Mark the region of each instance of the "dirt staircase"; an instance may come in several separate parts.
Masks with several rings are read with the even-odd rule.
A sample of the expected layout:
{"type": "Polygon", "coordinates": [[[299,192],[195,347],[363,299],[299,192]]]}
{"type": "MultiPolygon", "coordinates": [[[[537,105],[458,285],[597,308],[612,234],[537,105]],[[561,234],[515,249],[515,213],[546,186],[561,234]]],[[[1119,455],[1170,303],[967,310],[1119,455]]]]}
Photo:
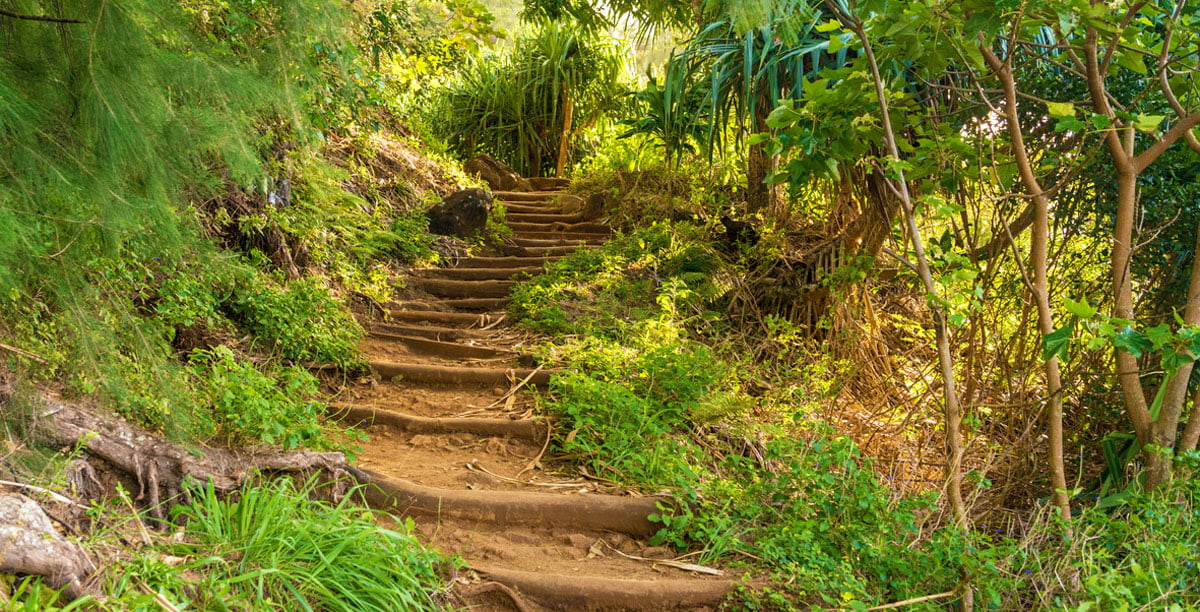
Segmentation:
{"type": "Polygon", "coordinates": [[[453,603],[477,610],[715,610],[731,587],[734,579],[682,569],[666,550],[646,543],[658,526],[646,518],[669,499],[631,495],[603,480],[584,477],[545,458],[552,422],[539,416],[535,398],[524,389],[548,384],[552,373],[521,352],[529,335],[508,325],[504,310],[513,281],[539,272],[545,262],[604,240],[611,234],[605,225],[562,213],[553,191],[493,194],[506,204],[513,235],[507,256],[467,258],[454,267],[414,270],[409,285],[425,294],[389,305],[384,321],[368,322],[369,335],[362,348],[371,360],[374,382],[349,387],[334,405],[335,415],[347,423],[368,427],[371,438],[357,464],[376,486],[368,488],[370,504],[412,518],[425,541],[466,563],[456,577],[453,603]]]}

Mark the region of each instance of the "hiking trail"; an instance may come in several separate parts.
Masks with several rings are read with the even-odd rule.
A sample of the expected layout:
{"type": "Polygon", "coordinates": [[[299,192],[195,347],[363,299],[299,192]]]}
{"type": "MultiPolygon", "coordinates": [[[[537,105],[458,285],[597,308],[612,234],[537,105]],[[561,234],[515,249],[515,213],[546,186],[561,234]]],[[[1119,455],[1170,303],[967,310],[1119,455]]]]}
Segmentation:
{"type": "Polygon", "coordinates": [[[509,325],[504,311],[514,280],[541,273],[543,265],[581,248],[595,248],[611,235],[607,225],[564,212],[557,201],[566,181],[533,178],[537,192],[494,192],[507,209],[506,223],[514,232],[499,256],[464,258],[447,267],[412,270],[404,300],[388,303],[386,315],[364,322],[369,333],[361,349],[369,357],[373,378],[347,387],[331,406],[340,421],[365,428],[371,436],[356,464],[371,475],[368,500],[373,506],[413,518],[422,541],[464,561],[452,590],[453,603],[478,610],[715,610],[733,585],[734,575],[715,576],[681,569],[670,550],[647,543],[659,526],[647,519],[667,497],[636,496],[602,479],[589,478],[547,456],[553,420],[541,414],[531,388],[545,388],[553,372],[521,351],[534,337],[509,325]]]}

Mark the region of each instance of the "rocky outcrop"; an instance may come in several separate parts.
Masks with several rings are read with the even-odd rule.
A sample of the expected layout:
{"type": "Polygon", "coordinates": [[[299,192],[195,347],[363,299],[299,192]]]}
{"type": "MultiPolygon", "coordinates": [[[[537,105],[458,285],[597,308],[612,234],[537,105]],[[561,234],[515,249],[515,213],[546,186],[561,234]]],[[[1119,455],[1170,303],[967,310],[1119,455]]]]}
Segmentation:
{"type": "Polygon", "coordinates": [[[486,154],[480,154],[464,164],[464,170],[468,173],[475,174],[487,183],[492,190],[499,191],[528,192],[532,190],[529,180],[522,177],[505,164],[486,154]]]}
{"type": "Polygon", "coordinates": [[[439,235],[465,237],[478,236],[486,226],[488,216],[493,200],[491,194],[482,189],[470,189],[453,193],[427,212],[430,233],[439,235]]]}

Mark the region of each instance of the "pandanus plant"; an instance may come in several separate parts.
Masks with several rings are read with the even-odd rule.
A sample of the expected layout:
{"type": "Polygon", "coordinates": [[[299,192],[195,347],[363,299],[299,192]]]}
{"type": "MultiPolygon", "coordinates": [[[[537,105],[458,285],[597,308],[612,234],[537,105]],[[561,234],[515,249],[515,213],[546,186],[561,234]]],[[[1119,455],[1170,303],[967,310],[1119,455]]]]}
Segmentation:
{"type": "Polygon", "coordinates": [[[451,142],[465,154],[483,151],[504,159],[519,172],[535,175],[550,171],[562,176],[572,150],[582,132],[602,119],[607,112],[615,107],[624,91],[620,81],[625,64],[618,45],[570,22],[553,22],[542,25],[533,35],[521,38],[508,54],[479,57],[447,94],[450,110],[444,127],[451,142]]]}
{"type": "Polygon", "coordinates": [[[738,143],[746,142],[747,204],[750,212],[771,211],[778,218],[786,217],[786,207],[779,206],[777,190],[768,182],[778,160],[768,150],[769,139],[750,139],[747,135],[769,133],[768,116],[783,100],[801,97],[803,82],[829,66],[845,65],[848,51],[843,47],[830,54],[829,36],[816,28],[829,17],[804,0],[777,0],[750,10],[742,3],[730,3],[721,18],[704,27],[685,47],[682,56],[697,65],[707,66],[709,133],[705,141],[708,155],[722,149],[726,125],[738,143]]]}

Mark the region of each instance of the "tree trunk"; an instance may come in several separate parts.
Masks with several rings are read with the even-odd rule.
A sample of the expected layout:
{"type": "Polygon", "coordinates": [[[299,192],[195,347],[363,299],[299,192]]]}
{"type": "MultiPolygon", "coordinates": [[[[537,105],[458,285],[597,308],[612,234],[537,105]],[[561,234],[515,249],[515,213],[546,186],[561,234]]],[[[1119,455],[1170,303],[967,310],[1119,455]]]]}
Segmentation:
{"type": "MultiPolygon", "coordinates": [[[[765,143],[749,146],[747,157],[747,206],[749,214],[760,213],[769,213],[777,220],[781,220],[778,202],[779,198],[779,185],[768,185],[767,181],[776,166],[777,158],[767,152],[765,143]]],[[[756,132],[768,132],[771,128],[766,124],[767,110],[761,110],[755,114],[754,123],[756,132]]],[[[759,109],[765,109],[765,105],[760,105],[759,109]]]]}
{"type": "MultiPolygon", "coordinates": [[[[1005,99],[1004,115],[1020,177],[1033,202],[1032,233],[1029,262],[1034,278],[1027,280],[1037,308],[1039,333],[1044,338],[1055,330],[1050,304],[1048,280],[1049,202],[1034,171],[1026,148],[1017,110],[1017,92],[1011,66],[1001,60],[985,46],[981,51],[992,72],[1002,81],[1005,99]]],[[[1048,397],[1047,404],[1048,465],[1050,469],[1054,500],[1064,521],[1070,520],[1071,513],[1065,473],[1062,386],[1058,357],[1054,355],[1043,361],[1043,366],[1048,397]]]]}
{"type": "Polygon", "coordinates": [[[564,116],[562,130],[560,137],[559,148],[556,166],[556,177],[562,177],[568,156],[573,121],[574,101],[564,86],[563,95],[563,110],[564,116]]]}

